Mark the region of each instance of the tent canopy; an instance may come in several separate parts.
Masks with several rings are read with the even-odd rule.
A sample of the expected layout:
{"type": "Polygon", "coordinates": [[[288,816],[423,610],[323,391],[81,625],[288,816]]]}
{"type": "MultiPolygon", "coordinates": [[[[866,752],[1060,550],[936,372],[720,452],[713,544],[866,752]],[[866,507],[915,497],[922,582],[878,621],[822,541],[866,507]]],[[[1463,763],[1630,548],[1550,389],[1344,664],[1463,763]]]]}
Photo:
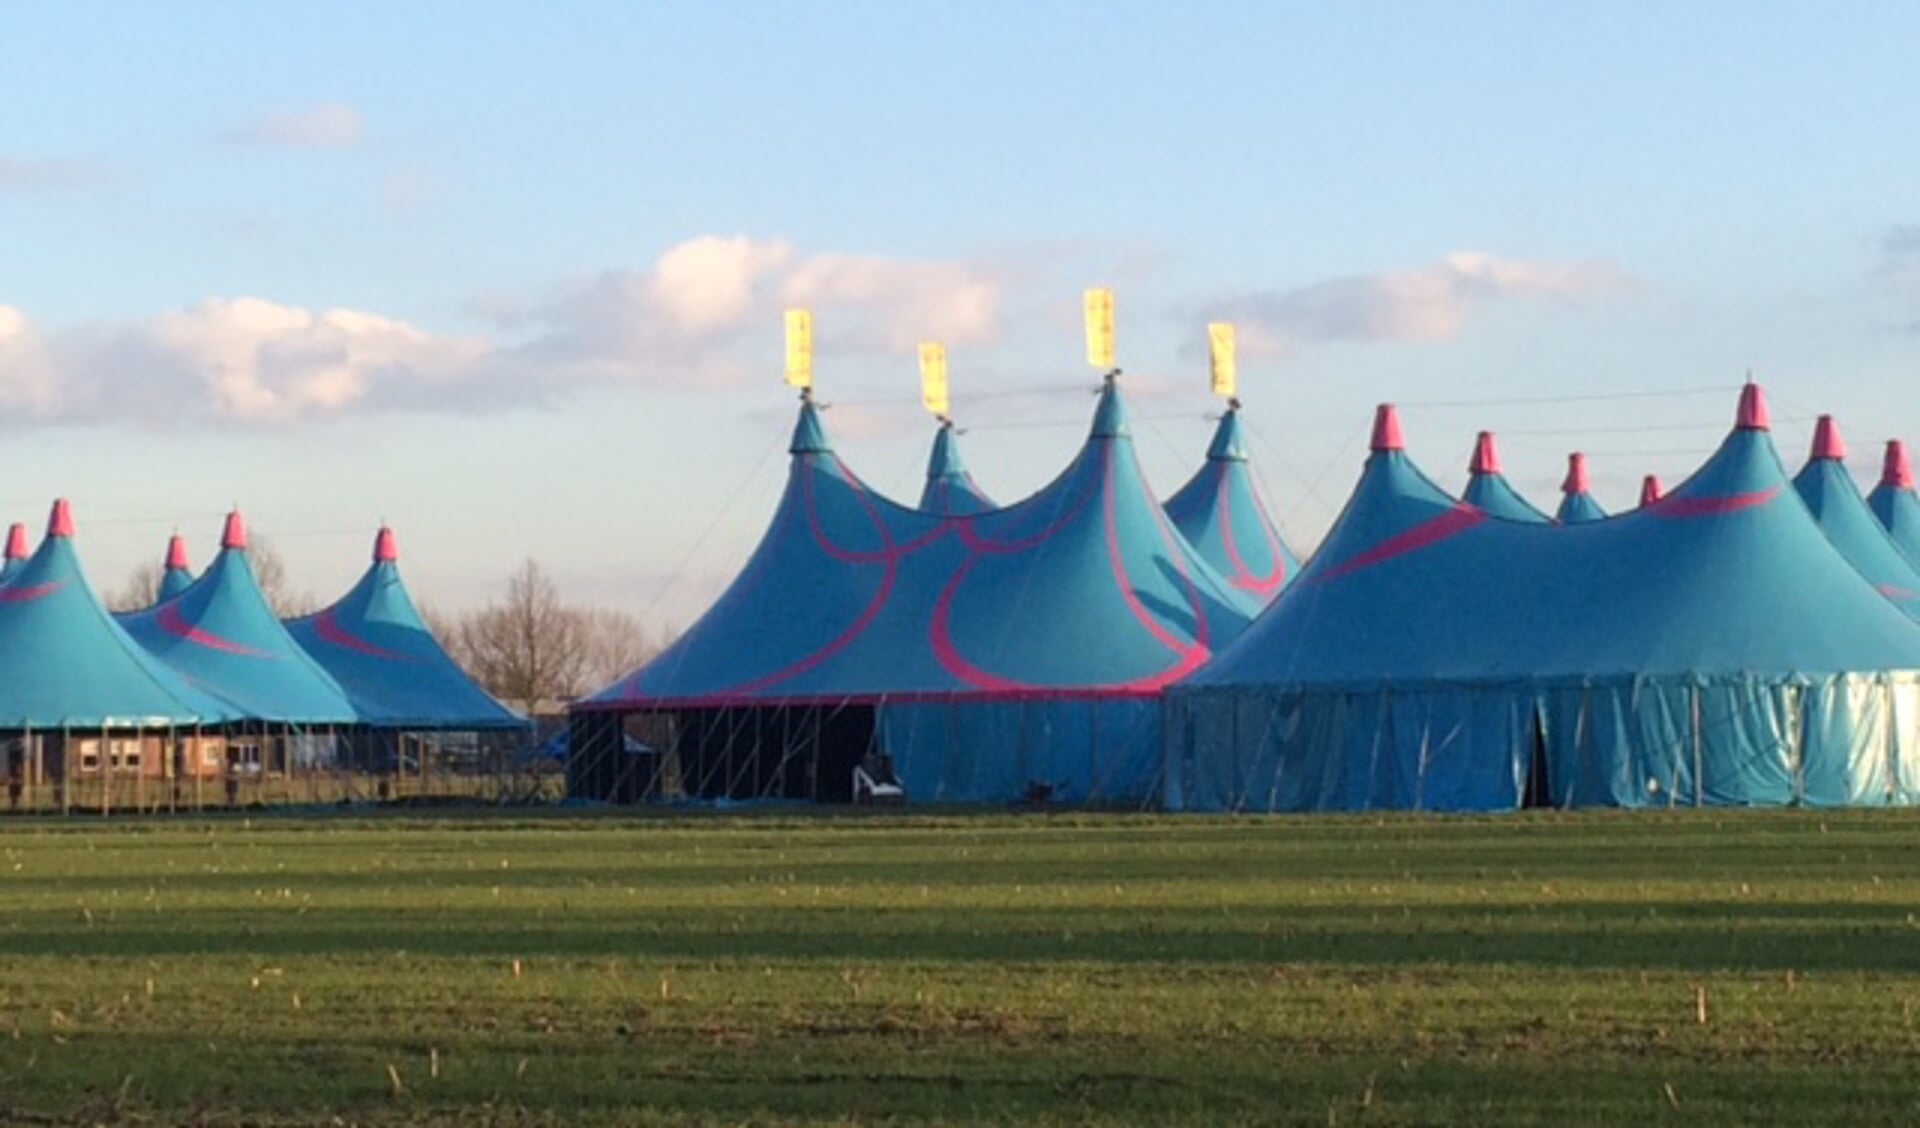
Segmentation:
{"type": "Polygon", "coordinates": [[[250,720],[296,724],[351,724],[358,718],[340,685],[293,640],[273,613],[255,579],[247,555],[246,524],[237,511],[229,514],[220,552],[201,577],[174,599],[122,620],[130,634],[162,661],[230,704],[235,712],[250,720]]]}
{"type": "Polygon", "coordinates": [[[233,710],[183,680],[129,637],[98,601],[81,571],[72,541],[73,523],[69,504],[63,499],[54,504],[46,538],[0,592],[0,728],[11,730],[72,728],[88,730],[173,727],[216,724],[233,718],[233,710]]]}
{"type": "Polygon", "coordinates": [[[440,646],[413,604],[398,569],[397,543],[391,530],[383,527],[376,536],[372,563],[358,582],[335,603],[311,615],[286,621],[286,630],[344,689],[362,724],[389,728],[471,730],[525,727],[526,721],[497,702],[469,678],[440,646]]]}
{"type": "Polygon", "coordinates": [[[1567,475],[1562,484],[1563,497],[1554,518],[1559,524],[1568,525],[1600,520],[1608,516],[1590,493],[1589,473],[1585,455],[1579,452],[1569,454],[1567,475]]]}
{"type": "Polygon", "coordinates": [[[1809,460],[1793,481],[1794,487],[1831,543],[1852,566],[1884,595],[1909,615],[1920,619],[1920,576],[1874,516],[1845,467],[1845,448],[1834,418],[1826,414],[1819,417],[1809,460]]]}
{"type": "Polygon", "coordinates": [[[1462,499],[1491,516],[1505,520],[1544,523],[1550,518],[1524,498],[1510,483],[1503,473],[1494,436],[1491,432],[1481,431],[1478,436],[1469,468],[1470,478],[1462,499]]]}
{"type": "Polygon", "coordinates": [[[1299,562],[1280,534],[1251,469],[1237,403],[1221,417],[1201,469],[1166,502],[1165,511],[1178,530],[1210,566],[1257,606],[1263,606],[1288,585],[1299,571],[1299,562]]]}
{"type": "Polygon", "coordinates": [[[979,488],[966,468],[960,454],[954,426],[951,421],[943,420],[936,434],[929,458],[926,481],[919,504],[922,511],[945,516],[968,516],[996,508],[995,504],[979,488]]]}
{"type": "Polygon", "coordinates": [[[1652,505],[1614,518],[1565,528],[1496,521],[1448,497],[1414,467],[1400,447],[1376,445],[1355,492],[1300,582],[1190,683],[1365,685],[1525,680],[1536,684],[1604,679],[1784,677],[1920,667],[1920,629],[1856,575],[1793,496],[1767,434],[1763,400],[1750,384],[1739,425],[1694,476],[1652,505]]]}
{"type": "Polygon", "coordinates": [[[1882,477],[1868,497],[1869,507],[1882,526],[1911,563],[1920,568],[1920,496],[1916,496],[1914,479],[1905,445],[1899,440],[1891,440],[1886,445],[1882,477]]]}
{"type": "Polygon", "coordinates": [[[177,531],[169,539],[162,576],[158,586],[155,604],[164,603],[176,597],[192,584],[194,578],[191,570],[183,537],[177,531]]]}
{"type": "Polygon", "coordinates": [[[751,704],[1077,695],[1149,695],[1203,664],[1214,648],[1243,629],[1251,610],[1168,523],[1137,465],[1118,386],[1110,381],[1103,390],[1090,437],[1060,477],[1018,505],[967,516],[932,514],[891,504],[854,476],[833,452],[812,402],[804,399],[793,435],[788,484],[768,530],[736,579],[710,610],[661,655],[575,708],[613,710],[751,704]]]}

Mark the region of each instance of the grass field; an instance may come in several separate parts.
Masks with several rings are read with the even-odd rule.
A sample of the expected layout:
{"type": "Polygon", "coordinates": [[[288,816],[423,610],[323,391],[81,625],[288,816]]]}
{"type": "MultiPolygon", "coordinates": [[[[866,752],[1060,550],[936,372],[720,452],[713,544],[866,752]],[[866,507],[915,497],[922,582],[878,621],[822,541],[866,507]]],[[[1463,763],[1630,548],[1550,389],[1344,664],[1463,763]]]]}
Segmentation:
{"type": "Polygon", "coordinates": [[[1795,812],[1224,820],[1143,817],[543,818],[0,822],[0,1123],[1040,1123],[1329,1124],[1916,1123],[1920,1104],[1920,814],[1795,812]]]}

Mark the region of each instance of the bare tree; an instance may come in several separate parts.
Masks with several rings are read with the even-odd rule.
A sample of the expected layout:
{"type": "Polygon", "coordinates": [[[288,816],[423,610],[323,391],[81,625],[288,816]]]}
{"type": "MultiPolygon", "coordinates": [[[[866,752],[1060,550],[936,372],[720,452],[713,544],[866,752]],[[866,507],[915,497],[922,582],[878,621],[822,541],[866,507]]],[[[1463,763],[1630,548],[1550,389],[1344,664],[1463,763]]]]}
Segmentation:
{"type": "Polygon", "coordinates": [[[631,672],[658,653],[662,647],[659,638],[631,613],[610,609],[586,609],[580,611],[587,649],[587,680],[592,689],[598,689],[631,672]]]}
{"type": "Polygon", "coordinates": [[[255,533],[251,538],[247,551],[256,583],[276,616],[283,619],[304,615],[318,609],[318,603],[310,592],[293,590],[284,559],[271,541],[255,533]]]}
{"type": "Polygon", "coordinates": [[[120,588],[108,594],[106,601],[109,611],[122,612],[143,610],[153,605],[157,597],[163,572],[160,566],[149,560],[137,565],[120,588]]]}
{"type": "Polygon", "coordinates": [[[459,647],[465,654],[469,673],[498,698],[527,712],[533,712],[541,702],[568,699],[585,691],[591,662],[583,616],[562,604],[555,585],[538,563],[528,558],[510,578],[505,598],[463,619],[459,633],[459,647]]]}

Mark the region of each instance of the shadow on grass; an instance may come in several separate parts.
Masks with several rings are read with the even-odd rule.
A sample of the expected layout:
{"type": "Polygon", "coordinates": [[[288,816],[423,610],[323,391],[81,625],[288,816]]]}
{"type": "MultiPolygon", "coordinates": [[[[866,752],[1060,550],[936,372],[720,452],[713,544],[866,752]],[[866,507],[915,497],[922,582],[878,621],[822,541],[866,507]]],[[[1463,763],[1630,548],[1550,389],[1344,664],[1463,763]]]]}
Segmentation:
{"type": "Polygon", "coordinates": [[[17,914],[0,933],[0,949],[13,956],[133,957],[193,955],[355,957],[382,952],[445,958],[622,957],[666,961],[929,963],[1159,963],[1204,965],[1322,963],[1354,966],[1515,965],[1570,969],[1762,970],[1920,972],[1920,930],[1905,909],[1890,905],[1796,901],[1726,901],[1680,905],[1619,901],[1534,905],[1360,901],[1351,904],[1238,909],[1228,912],[1139,911],[1116,905],[1020,908],[812,906],[699,910],[597,909],[537,914],[470,909],[186,910],[100,914],[84,925],[70,912],[17,914]]]}

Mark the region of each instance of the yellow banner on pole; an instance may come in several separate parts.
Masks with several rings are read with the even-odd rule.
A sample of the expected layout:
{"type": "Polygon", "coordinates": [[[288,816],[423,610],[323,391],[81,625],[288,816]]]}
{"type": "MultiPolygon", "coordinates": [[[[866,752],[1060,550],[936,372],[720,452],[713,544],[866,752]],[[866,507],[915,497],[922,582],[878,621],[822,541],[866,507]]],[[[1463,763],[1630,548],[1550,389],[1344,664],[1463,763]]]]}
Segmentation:
{"type": "Polygon", "coordinates": [[[812,320],[810,311],[805,309],[792,309],[785,312],[786,349],[785,354],[785,382],[789,385],[801,388],[810,388],[812,381],[812,320]]]}
{"type": "Polygon", "coordinates": [[[1115,368],[1115,336],[1114,291],[1110,288],[1092,288],[1085,291],[1084,302],[1087,360],[1090,365],[1103,371],[1115,368]]]}
{"type": "Polygon", "coordinates": [[[947,358],[944,344],[925,341],[919,345],[919,360],[921,377],[923,406],[931,413],[943,418],[948,414],[949,406],[947,358]]]}
{"type": "Polygon", "coordinates": [[[1214,395],[1230,398],[1237,394],[1237,370],[1235,350],[1235,330],[1232,323],[1214,322],[1207,325],[1210,359],[1211,388],[1214,395]]]}

